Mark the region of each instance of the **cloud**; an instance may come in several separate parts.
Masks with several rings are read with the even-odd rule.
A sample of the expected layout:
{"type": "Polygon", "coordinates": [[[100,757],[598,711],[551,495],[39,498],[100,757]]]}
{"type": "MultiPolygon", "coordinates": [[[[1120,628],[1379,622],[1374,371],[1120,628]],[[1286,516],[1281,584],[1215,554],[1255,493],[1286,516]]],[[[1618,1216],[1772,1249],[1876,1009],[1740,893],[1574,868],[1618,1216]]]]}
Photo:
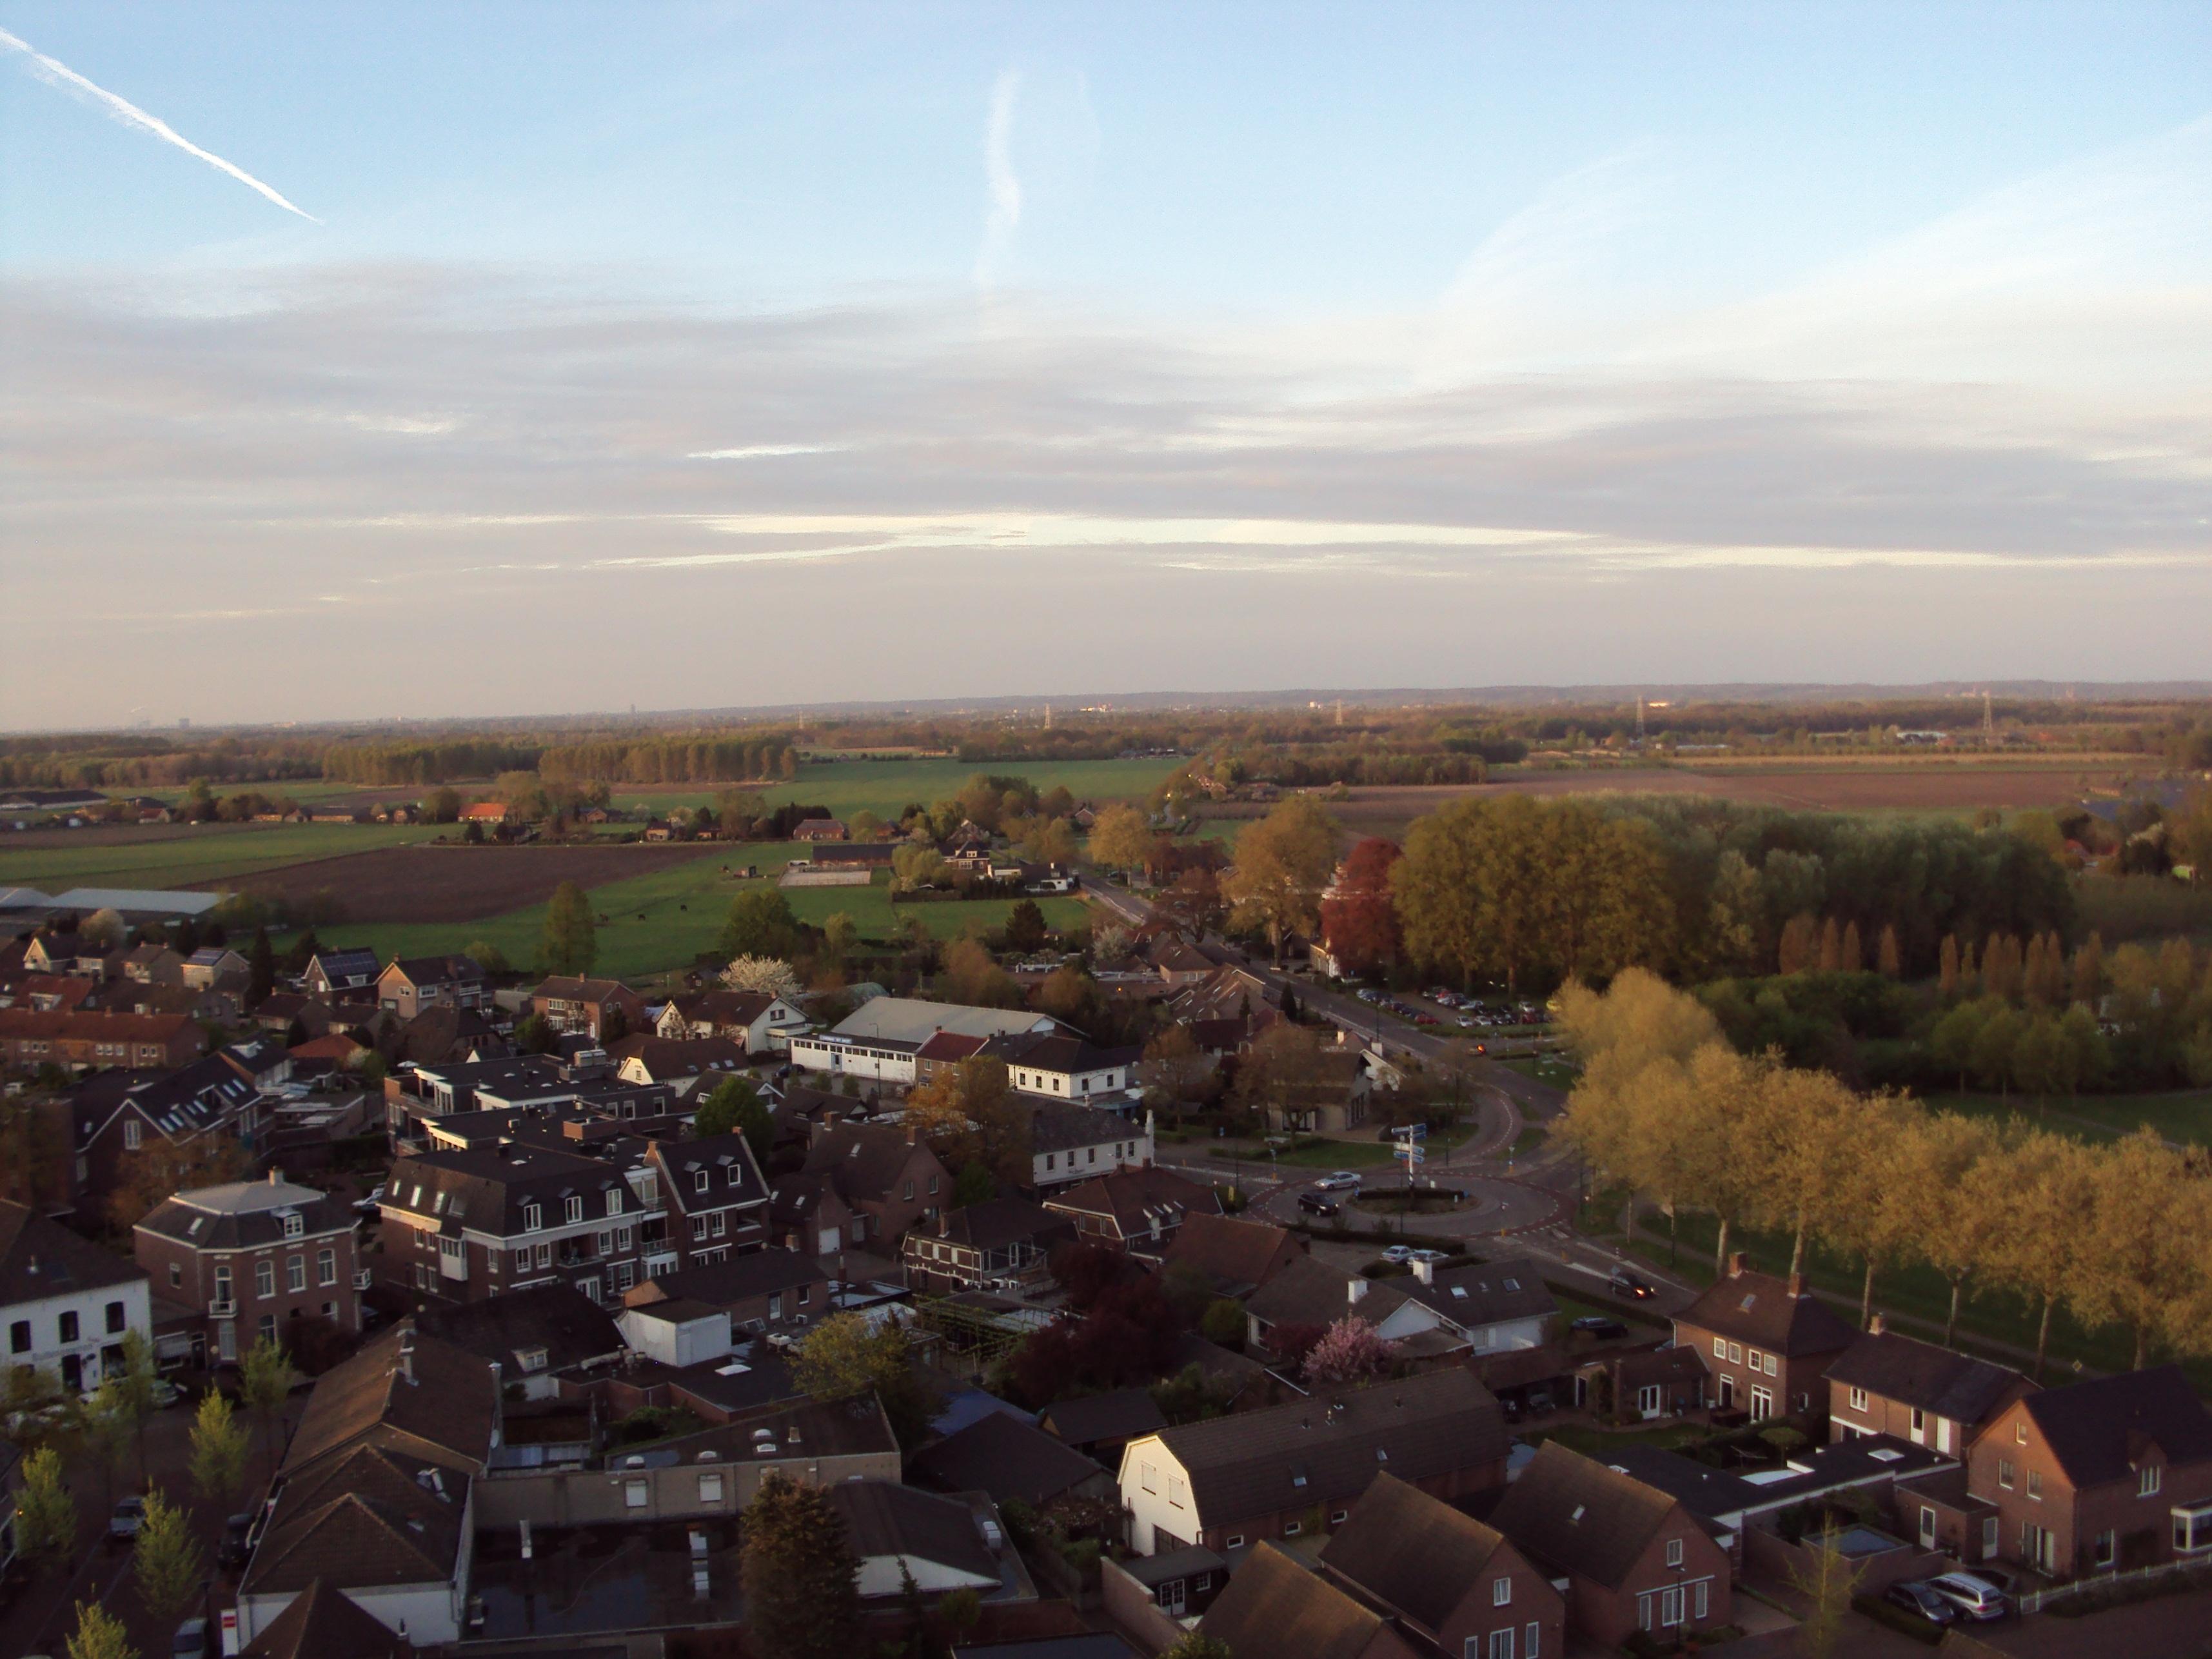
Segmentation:
{"type": "Polygon", "coordinates": [[[37,52],[27,43],[5,29],[0,29],[0,48],[24,55],[32,73],[41,80],[88,102],[122,125],[147,132],[240,181],[273,204],[311,222],[320,224],[324,222],[300,208],[274,189],[233,163],[188,141],[163,121],[82,76],[55,59],[37,52]]]}
{"type": "Polygon", "coordinates": [[[1022,215],[1024,191],[1011,156],[1016,105],[1022,82],[1020,72],[1010,68],[1000,73],[993,89],[986,131],[985,161],[988,206],[984,233],[975,264],[974,281],[986,289],[995,287],[1022,215]]]}
{"type": "Polygon", "coordinates": [[[698,460],[726,460],[763,459],[836,453],[839,446],[791,444],[765,444],[690,452],[685,459],[698,460]]]}

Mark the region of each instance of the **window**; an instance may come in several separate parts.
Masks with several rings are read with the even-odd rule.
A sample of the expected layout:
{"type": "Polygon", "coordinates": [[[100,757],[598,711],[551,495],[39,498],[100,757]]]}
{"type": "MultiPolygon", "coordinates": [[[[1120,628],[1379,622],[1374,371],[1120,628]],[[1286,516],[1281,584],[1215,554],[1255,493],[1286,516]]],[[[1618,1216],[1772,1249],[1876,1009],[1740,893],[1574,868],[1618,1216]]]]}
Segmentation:
{"type": "MultiPolygon", "coordinates": [[[[1693,1617],[1699,1621],[1707,1619],[1709,1613],[1709,1583],[1701,1579],[1693,1586],[1694,1598],[1694,1607],[1693,1617]]],[[[1532,1640],[1530,1650],[1532,1656],[1534,1652],[1534,1644],[1532,1640]]]]}
{"type": "Polygon", "coordinates": [[[307,1289],[307,1263],[304,1256],[294,1255],[286,1260],[287,1290],[295,1293],[307,1289]]]}
{"type": "Polygon", "coordinates": [[[2030,1499],[2039,1501],[2042,1497],[2040,1471],[2031,1468],[2026,1473],[2026,1494],[2030,1499]]]}
{"type": "MultiPolygon", "coordinates": [[[[939,1177],[933,1175],[927,1181],[927,1191],[931,1196],[938,1195],[939,1189],[939,1177]]],[[[737,1180],[737,1172],[732,1170],[732,1182],[737,1180]]]]}
{"type": "Polygon", "coordinates": [[[1925,1414],[1923,1409],[1917,1407],[1911,1409],[1911,1433],[1917,1438],[1925,1432],[1925,1414]]]}
{"type": "Polygon", "coordinates": [[[1742,1359],[1742,1350],[1740,1344],[1731,1343],[1729,1346],[1729,1363],[1734,1364],[1741,1363],[1742,1359]]]}
{"type": "Polygon", "coordinates": [[[602,1257],[612,1254],[611,1249],[613,1236],[611,1231],[602,1230],[595,1235],[595,1242],[597,1251],[602,1257]]]}
{"type": "Polygon", "coordinates": [[[273,1261],[264,1260],[255,1263],[256,1295],[260,1297],[273,1297],[275,1284],[273,1261]]]}
{"type": "Polygon", "coordinates": [[[1168,1496],[1171,1506],[1181,1508],[1186,1506],[1187,1486],[1183,1476],[1171,1471],[1168,1479],[1168,1496]]]}
{"type": "Polygon", "coordinates": [[[710,1173],[707,1170],[702,1169],[696,1171],[694,1179],[695,1193],[706,1194],[709,1190],[710,1173]]]}
{"type": "Polygon", "coordinates": [[[2212,1502],[2186,1506],[2176,1506],[2171,1512],[2172,1526],[2172,1548],[2177,1554],[2197,1553],[2212,1547],[2212,1502]]]}
{"type": "Polygon", "coordinates": [[[617,1188],[608,1192],[606,1195],[606,1212],[610,1215],[620,1215],[623,1207],[622,1190],[617,1188]]]}
{"type": "Polygon", "coordinates": [[[525,1247],[514,1252],[514,1267],[515,1272],[520,1273],[526,1272],[531,1266],[532,1253],[528,1247],[525,1247]]]}
{"type": "Polygon", "coordinates": [[[126,1322],[125,1305],[120,1300],[106,1302],[104,1311],[106,1331],[110,1334],[120,1334],[125,1330],[126,1322]]]}
{"type": "Polygon", "coordinates": [[[1293,1520],[1284,1522],[1283,1533],[1285,1537],[1297,1535],[1303,1531],[1302,1522],[1293,1520]]]}
{"type": "Polygon", "coordinates": [[[1668,1540],[1666,1554],[1667,1565],[1670,1567],[1679,1567],[1683,1565],[1685,1557],[1685,1547],[1683,1540],[1679,1538],[1668,1540]]]}
{"type": "Polygon", "coordinates": [[[2000,1459],[1997,1463],[1997,1483],[2000,1487],[2006,1490],[2012,1490],[2014,1485],[2014,1466],[2010,1461],[2000,1459]]]}
{"type": "Polygon", "coordinates": [[[1992,1559],[1998,1554],[2001,1543],[1999,1518],[1993,1516],[1984,1517],[1983,1523],[1981,1557],[1984,1560],[1992,1559]]]}
{"type": "Polygon", "coordinates": [[[1725,1361],[1727,1358],[1727,1344],[1723,1338],[1717,1336],[1713,1339],[1712,1346],[1714,1358],[1725,1361]]]}
{"type": "MultiPolygon", "coordinates": [[[[1525,1627],[1524,1634],[1523,1659],[1540,1659],[1540,1638],[1541,1625],[1532,1620],[1525,1627]]],[[[1703,1594],[1702,1584],[1699,1594],[1703,1594]]]]}
{"type": "Polygon", "coordinates": [[[2027,1444],[2028,1441],[2028,1429],[2026,1419],[2022,1417],[2015,1421],[2015,1442],[2020,1444],[2027,1444]]]}
{"type": "Polygon", "coordinates": [[[564,1212],[566,1222],[572,1224],[583,1220],[584,1203],[581,1195],[570,1195],[566,1200],[564,1212]]]}
{"type": "Polygon", "coordinates": [[[912,1180],[908,1179],[902,1183],[902,1201],[911,1201],[915,1196],[915,1186],[912,1180]]]}
{"type": "Polygon", "coordinates": [[[691,1218],[691,1237],[695,1241],[704,1240],[708,1235],[708,1218],[702,1214],[691,1218]]]}
{"type": "MultiPolygon", "coordinates": [[[[1491,1632],[1484,1653],[1484,1659],[1514,1659],[1514,1632],[1510,1627],[1491,1632]]],[[[1469,1646],[1473,1646],[1473,1638],[1470,1638],[1469,1646]]]]}
{"type": "Polygon", "coordinates": [[[727,1213],[719,1210],[712,1212],[710,1231],[713,1236],[718,1237],[726,1236],[727,1213]]]}
{"type": "Polygon", "coordinates": [[[10,1327],[10,1352],[20,1354],[30,1352],[32,1346],[31,1323],[27,1320],[14,1322],[10,1327]]]}
{"type": "Polygon", "coordinates": [[[135,1117],[125,1119],[123,1133],[123,1139],[125,1149],[132,1151],[138,1150],[143,1145],[143,1124],[135,1117]]]}
{"type": "Polygon", "coordinates": [[[525,1205],[522,1210],[523,1227],[526,1231],[539,1231],[543,1224],[543,1213],[541,1206],[534,1201],[525,1205]]]}
{"type": "Polygon", "coordinates": [[[1501,1576],[1492,1581],[1492,1607],[1504,1607],[1510,1604],[1512,1595],[1512,1579],[1507,1576],[1501,1576]]]}
{"type": "Polygon", "coordinates": [[[1868,1395],[1865,1389],[1854,1387],[1849,1389],[1848,1401],[1850,1409],[1858,1412],[1864,1412],[1869,1408],[1868,1395]]]}
{"type": "Polygon", "coordinates": [[[1348,1510],[1340,1510],[1332,1512],[1328,1522],[1332,1527],[1341,1526],[1348,1520],[1348,1510]]]}
{"type": "Polygon", "coordinates": [[[2111,1567],[2116,1559],[2116,1533],[2110,1528],[2096,1534],[2093,1541],[2093,1564],[2099,1567],[2111,1567]]]}
{"type": "Polygon", "coordinates": [[[1140,1462],[1139,1470],[1140,1489],[1148,1493],[1157,1493],[1157,1475],[1156,1466],[1149,1462],[1140,1462]]]}
{"type": "Polygon", "coordinates": [[[319,1251],[317,1261],[319,1285],[328,1286],[337,1283],[336,1254],[334,1249],[326,1248],[319,1251]]]}
{"type": "Polygon", "coordinates": [[[60,1341],[65,1344],[77,1341],[80,1337],[80,1317],[75,1310],[61,1313],[58,1322],[60,1341]]]}
{"type": "Polygon", "coordinates": [[[1231,1549],[1242,1547],[1246,1540],[1244,1534],[1230,1534],[1224,1540],[1224,1548],[1231,1549]]]}
{"type": "Polygon", "coordinates": [[[615,1235],[617,1252],[627,1253],[634,1248],[634,1229],[627,1225],[616,1230],[615,1235]]]}
{"type": "Polygon", "coordinates": [[[1746,1362],[1749,1370],[1755,1374],[1762,1370],[1762,1358],[1759,1351],[1753,1347],[1746,1350],[1746,1362]]]}
{"type": "MultiPolygon", "coordinates": [[[[288,1240],[301,1237],[304,1233],[304,1218],[298,1212],[287,1213],[283,1218],[283,1235],[288,1240]]],[[[441,1204],[447,1194],[441,1193],[441,1204]]]]}
{"type": "Polygon", "coordinates": [[[526,1374],[544,1370],[549,1359],[548,1351],[541,1346],[518,1351],[517,1358],[520,1369],[526,1374]]]}
{"type": "Polygon", "coordinates": [[[624,1503],[626,1508],[635,1509],[646,1507],[648,1501],[648,1484],[644,1479],[628,1480],[624,1483],[624,1503]]]}
{"type": "Polygon", "coordinates": [[[552,1245],[549,1243],[541,1243],[536,1246],[536,1266],[541,1269],[548,1267],[551,1265],[552,1256],[552,1245]]]}
{"type": "Polygon", "coordinates": [[[1776,1355],[1771,1352],[1765,1355],[1764,1366],[1765,1374],[1770,1376],[1778,1376],[1778,1360],[1776,1355]]]}
{"type": "Polygon", "coordinates": [[[2154,1496],[2160,1492],[2162,1482],[2162,1465],[2145,1465],[2138,1471],[2139,1476],[2138,1495],[2143,1497],[2154,1496]]]}
{"type": "Polygon", "coordinates": [[[274,1314],[263,1314],[258,1322],[258,1336],[265,1340],[275,1340],[276,1322],[274,1314]]]}
{"type": "Polygon", "coordinates": [[[169,1282],[172,1288],[181,1287],[182,1277],[180,1264],[173,1261],[168,1267],[169,1282]]]}
{"type": "Polygon", "coordinates": [[[720,1472],[701,1473],[697,1478],[698,1501],[702,1504],[720,1504],[724,1498],[724,1478],[720,1472]]]}
{"type": "Polygon", "coordinates": [[[1676,1586],[1666,1589],[1662,1594],[1661,1622],[1663,1626],[1670,1627],[1680,1625],[1684,1621],[1685,1597],[1683,1587],[1676,1586]]]}

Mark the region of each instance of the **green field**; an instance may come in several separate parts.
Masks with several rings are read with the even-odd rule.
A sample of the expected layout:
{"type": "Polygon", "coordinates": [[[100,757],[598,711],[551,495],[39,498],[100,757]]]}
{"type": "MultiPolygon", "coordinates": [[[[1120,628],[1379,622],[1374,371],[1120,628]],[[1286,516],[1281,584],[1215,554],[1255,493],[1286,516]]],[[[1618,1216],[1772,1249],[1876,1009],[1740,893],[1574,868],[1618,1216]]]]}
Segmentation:
{"type": "Polygon", "coordinates": [[[22,884],[52,891],[79,885],[160,888],[198,886],[221,876],[243,874],[433,839],[441,831],[439,826],[248,823],[193,825],[182,834],[176,826],[146,827],[143,842],[125,838],[137,832],[105,831],[76,844],[14,847],[0,837],[0,886],[22,884]]]}
{"type": "Polygon", "coordinates": [[[2212,1146],[2212,1089],[2144,1094],[2083,1095],[2071,1101],[2061,1097],[2045,1102],[2016,1094],[2007,1099],[1987,1094],[1947,1091],[1924,1097],[1927,1106],[2000,1121],[2014,1120],[2090,1139],[2123,1136],[2148,1123],[2169,1140],[2185,1145],[2212,1146]]]}
{"type": "MultiPolygon", "coordinates": [[[[1021,776],[1042,791],[1064,786],[1078,801],[1102,802],[1144,797],[1181,763],[1170,759],[1082,761],[1044,764],[1014,762],[981,763],[956,760],[902,758],[881,761],[842,760],[803,764],[796,779],[749,785],[771,806],[791,801],[824,806],[840,817],[867,809],[889,820],[908,805],[926,805],[953,795],[968,779],[979,772],[1021,776]]],[[[663,812],[674,806],[710,804],[723,786],[696,785],[616,789],[616,804],[629,810],[663,812]]]]}

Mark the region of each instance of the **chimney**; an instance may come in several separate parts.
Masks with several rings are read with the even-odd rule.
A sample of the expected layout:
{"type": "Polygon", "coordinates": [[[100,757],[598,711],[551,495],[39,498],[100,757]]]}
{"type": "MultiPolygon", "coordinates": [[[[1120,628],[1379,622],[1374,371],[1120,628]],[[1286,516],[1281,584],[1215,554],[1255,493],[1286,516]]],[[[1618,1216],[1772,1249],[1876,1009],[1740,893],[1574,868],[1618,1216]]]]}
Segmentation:
{"type": "Polygon", "coordinates": [[[1415,1278],[1424,1285],[1433,1284],[1434,1263],[1425,1259],[1417,1259],[1411,1264],[1415,1278]]]}
{"type": "Polygon", "coordinates": [[[1793,1273],[1788,1276],[1786,1283],[1789,1295],[1794,1298],[1803,1297],[1807,1293],[1807,1281],[1802,1273],[1793,1273]]]}
{"type": "Polygon", "coordinates": [[[269,1171],[267,1176],[268,1183],[273,1187],[278,1184],[279,1177],[277,1170],[273,1166],[269,1171]]]}
{"type": "Polygon", "coordinates": [[[1867,1328],[1869,1334],[1879,1336],[1886,1333],[1886,1322],[1883,1315],[1878,1311],[1872,1315],[1867,1328]]]}
{"type": "Polygon", "coordinates": [[[1747,1265],[1745,1253],[1735,1250],[1729,1255],[1727,1261],[1728,1276],[1731,1278],[1740,1277],[1745,1270],[1747,1265]]]}
{"type": "Polygon", "coordinates": [[[1369,1288],[1368,1281],[1364,1278],[1355,1275],[1348,1281],[1347,1289],[1348,1304],[1357,1304],[1363,1298],[1369,1288]]]}

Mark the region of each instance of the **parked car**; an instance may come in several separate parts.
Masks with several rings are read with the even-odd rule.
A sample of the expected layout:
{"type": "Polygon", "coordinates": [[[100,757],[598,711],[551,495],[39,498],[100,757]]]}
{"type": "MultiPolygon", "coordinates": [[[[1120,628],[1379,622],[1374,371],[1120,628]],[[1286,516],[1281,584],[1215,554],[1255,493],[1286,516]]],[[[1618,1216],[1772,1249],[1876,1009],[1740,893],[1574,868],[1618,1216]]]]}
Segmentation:
{"type": "Polygon", "coordinates": [[[1651,1299],[1656,1294],[1655,1287],[1633,1272],[1622,1267],[1615,1267],[1608,1276],[1608,1286],[1615,1296],[1638,1300],[1651,1299]]]}
{"type": "Polygon", "coordinates": [[[165,1409],[178,1403],[185,1397],[183,1390],[169,1380],[157,1376],[150,1385],[150,1397],[155,1409],[165,1409]]]}
{"type": "Polygon", "coordinates": [[[185,1620],[177,1629],[172,1643],[172,1659],[204,1659],[209,1651],[206,1620],[195,1617],[185,1620]]]}
{"type": "Polygon", "coordinates": [[[1930,1588],[1974,1620],[1986,1621],[2002,1619],[2009,1609],[2007,1595],[1992,1586],[1964,1573],[1944,1573],[1927,1581],[1930,1588]]]}
{"type": "Polygon", "coordinates": [[[111,1541],[126,1543],[135,1540],[143,1525],[146,1514],[146,1503],[143,1497],[133,1495],[121,1499],[115,1506],[108,1524],[108,1536],[111,1541]]]}
{"type": "Polygon", "coordinates": [[[2017,1575],[2003,1568],[1984,1565],[1969,1568],[1963,1568],[1948,1576],[1977,1581],[2008,1598],[2018,1594],[2021,1581],[2017,1575]]]}
{"type": "Polygon", "coordinates": [[[1958,1619],[1958,1609],[1926,1581],[1906,1581],[1890,1586],[1884,1597],[1891,1604],[1939,1626],[1948,1625],[1958,1619]]]}
{"type": "Polygon", "coordinates": [[[1413,1255],[1412,1248],[1403,1245],[1392,1245],[1386,1248],[1381,1252],[1382,1259],[1391,1263],[1402,1265],[1411,1261],[1413,1255]]]}
{"type": "Polygon", "coordinates": [[[1407,1259],[1411,1261],[1440,1263],[1449,1260],[1449,1253],[1431,1248],[1419,1248],[1411,1250],[1407,1259]]]}
{"type": "Polygon", "coordinates": [[[226,1521],[224,1535],[218,1548],[218,1565],[228,1571],[235,1571],[244,1568],[251,1556],[250,1539],[254,1516],[251,1512],[229,1516],[226,1521]]]}
{"type": "Polygon", "coordinates": [[[1577,1318],[1571,1322],[1571,1329],[1599,1339],[1625,1338],[1628,1334],[1626,1327],[1616,1320],[1602,1316],[1589,1316],[1577,1318]]]}
{"type": "Polygon", "coordinates": [[[1300,1194],[1297,1206],[1303,1212],[1319,1216],[1334,1216],[1340,1212],[1340,1204],[1316,1193],[1300,1194]]]}
{"type": "Polygon", "coordinates": [[[1314,1183],[1316,1190],[1328,1191],[1357,1189],[1362,1185],[1362,1177],[1358,1173],[1346,1170],[1335,1170],[1319,1179],[1314,1183]]]}

